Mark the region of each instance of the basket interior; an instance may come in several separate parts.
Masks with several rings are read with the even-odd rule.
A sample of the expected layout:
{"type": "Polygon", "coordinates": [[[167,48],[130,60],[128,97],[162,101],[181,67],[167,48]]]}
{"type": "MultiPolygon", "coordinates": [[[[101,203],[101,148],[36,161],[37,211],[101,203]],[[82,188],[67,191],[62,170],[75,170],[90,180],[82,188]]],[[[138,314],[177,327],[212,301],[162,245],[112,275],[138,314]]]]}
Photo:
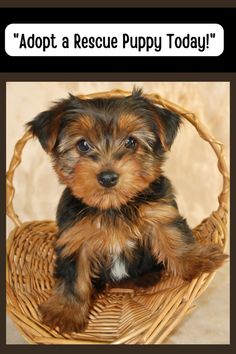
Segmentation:
{"type": "MultiPolygon", "coordinates": [[[[62,334],[58,331],[49,329],[46,325],[41,323],[38,305],[45,301],[49,296],[54,283],[53,275],[55,255],[53,246],[57,229],[55,223],[50,221],[43,221],[39,222],[29,222],[15,228],[10,235],[8,242],[7,300],[9,313],[26,339],[30,342],[37,343],[72,343],[125,343],[129,344],[156,343],[163,341],[170,327],[189,310],[193,301],[207,285],[213,276],[205,274],[189,283],[177,277],[171,276],[166,273],[162,275],[161,280],[156,284],[146,288],[132,287],[132,284],[128,286],[108,288],[98,296],[90,313],[89,325],[83,333],[62,334]]],[[[215,242],[223,246],[223,239],[213,236],[220,233],[215,223],[208,219],[193,231],[199,242],[215,242]],[[208,237],[203,237],[205,229],[208,237]]]]}

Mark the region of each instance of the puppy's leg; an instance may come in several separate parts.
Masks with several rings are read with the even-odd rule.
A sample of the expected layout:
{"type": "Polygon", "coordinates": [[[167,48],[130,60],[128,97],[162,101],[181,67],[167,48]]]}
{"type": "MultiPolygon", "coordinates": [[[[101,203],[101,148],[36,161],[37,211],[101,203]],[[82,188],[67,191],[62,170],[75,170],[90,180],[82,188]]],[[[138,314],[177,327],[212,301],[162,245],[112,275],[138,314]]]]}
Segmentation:
{"type": "Polygon", "coordinates": [[[196,277],[205,272],[207,273],[212,272],[222,265],[227,256],[223,254],[219,247],[213,244],[201,244],[196,242],[191,234],[190,230],[187,231],[187,225],[184,219],[176,226],[174,223],[169,225],[159,225],[156,230],[157,232],[156,236],[152,235],[152,250],[159,260],[163,261],[169,271],[180,276],[186,280],[191,280],[196,277]]]}
{"type": "MultiPolygon", "coordinates": [[[[201,244],[196,241],[192,233],[185,220],[179,215],[178,211],[179,210],[172,205],[164,204],[149,211],[149,224],[151,224],[151,228],[150,237],[152,253],[157,258],[158,262],[163,262],[166,267],[170,272],[180,276],[186,280],[191,280],[204,272],[209,273],[214,271],[223,264],[224,260],[229,256],[223,254],[219,247],[213,244],[201,244]]],[[[148,222],[148,212],[145,216],[148,222]]]]}
{"type": "Polygon", "coordinates": [[[59,327],[61,332],[70,332],[83,330],[87,324],[93,289],[90,274],[90,264],[88,255],[86,249],[82,248],[79,253],[79,256],[74,260],[63,258],[60,255],[57,260],[56,274],[57,278],[56,284],[53,290],[53,293],[46,303],[42,304],[40,307],[43,322],[50,326],[52,328],[59,327]]]}

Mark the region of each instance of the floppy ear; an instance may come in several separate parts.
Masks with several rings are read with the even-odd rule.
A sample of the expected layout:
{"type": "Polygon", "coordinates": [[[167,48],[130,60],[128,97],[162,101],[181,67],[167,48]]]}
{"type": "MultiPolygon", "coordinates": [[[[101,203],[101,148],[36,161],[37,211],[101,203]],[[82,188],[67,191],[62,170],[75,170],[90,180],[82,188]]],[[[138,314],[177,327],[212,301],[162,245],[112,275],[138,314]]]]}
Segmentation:
{"type": "Polygon", "coordinates": [[[52,152],[57,140],[63,115],[67,110],[75,109],[78,104],[79,99],[75,96],[69,94],[69,99],[62,100],[57,103],[49,110],[42,112],[38,115],[31,121],[26,124],[26,126],[33,135],[33,136],[37,137],[44,150],[48,153],[52,152]]]}
{"type": "Polygon", "coordinates": [[[175,113],[167,109],[155,106],[156,118],[157,123],[159,130],[159,137],[161,144],[165,151],[171,150],[170,149],[170,148],[175,138],[178,131],[178,129],[181,123],[181,118],[175,113]]]}
{"type": "Polygon", "coordinates": [[[181,123],[181,118],[175,113],[167,109],[159,107],[154,104],[148,99],[143,96],[143,90],[134,87],[132,94],[132,97],[140,102],[144,103],[146,105],[146,109],[154,113],[154,118],[157,125],[159,139],[163,149],[166,151],[170,150],[170,148],[176,136],[179,127],[181,123]]]}
{"type": "Polygon", "coordinates": [[[31,121],[26,124],[26,125],[35,137],[37,137],[44,150],[48,153],[50,153],[55,145],[56,143],[57,138],[59,129],[60,121],[60,115],[55,115],[55,111],[53,110],[50,110],[42,112],[38,115],[31,121]]]}

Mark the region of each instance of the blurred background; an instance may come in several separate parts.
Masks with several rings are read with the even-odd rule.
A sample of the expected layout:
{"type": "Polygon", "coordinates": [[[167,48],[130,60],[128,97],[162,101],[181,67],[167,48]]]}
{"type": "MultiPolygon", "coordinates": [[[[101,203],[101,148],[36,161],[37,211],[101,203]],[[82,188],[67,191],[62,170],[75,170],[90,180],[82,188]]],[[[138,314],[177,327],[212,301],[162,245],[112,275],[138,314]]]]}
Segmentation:
{"type": "MultiPolygon", "coordinates": [[[[81,94],[110,90],[116,88],[127,90],[132,90],[133,86],[142,87],[145,93],[154,92],[192,112],[196,113],[207,128],[216,138],[224,144],[227,161],[229,165],[229,108],[230,86],[229,82],[7,82],[7,168],[12,156],[15,143],[24,134],[24,125],[42,111],[48,109],[52,102],[67,97],[68,93],[81,94]]],[[[182,126],[169,154],[165,167],[165,173],[171,180],[176,190],[177,201],[181,212],[187,219],[190,226],[193,227],[200,223],[202,219],[208,216],[218,205],[217,197],[221,190],[222,180],[217,168],[217,161],[211,146],[200,138],[194,127],[186,121],[182,126]]],[[[14,202],[14,207],[22,221],[49,219],[55,219],[55,212],[63,187],[59,185],[57,178],[50,164],[50,160],[36,140],[28,143],[24,149],[22,162],[16,172],[14,181],[16,190],[14,202]]],[[[225,264],[218,272],[207,290],[196,302],[196,309],[186,317],[165,343],[174,344],[229,344],[229,264],[225,264]]],[[[25,340],[20,336],[11,321],[7,317],[7,344],[26,344],[25,340]]],[[[12,222],[7,217],[7,235],[14,226],[12,222]]]]}

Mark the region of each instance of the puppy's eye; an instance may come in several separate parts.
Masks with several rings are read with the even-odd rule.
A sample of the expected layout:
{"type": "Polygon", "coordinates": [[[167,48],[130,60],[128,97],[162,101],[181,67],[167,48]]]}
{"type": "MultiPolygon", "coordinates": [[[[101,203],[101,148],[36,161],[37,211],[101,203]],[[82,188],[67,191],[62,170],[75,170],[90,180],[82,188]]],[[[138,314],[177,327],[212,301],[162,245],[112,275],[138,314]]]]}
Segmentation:
{"type": "Polygon", "coordinates": [[[129,149],[133,149],[135,148],[137,143],[135,139],[136,138],[130,137],[128,137],[125,142],[125,147],[129,149]]]}
{"type": "Polygon", "coordinates": [[[80,139],[77,143],[77,148],[82,152],[87,152],[92,149],[91,148],[91,147],[85,139],[80,139]]]}

